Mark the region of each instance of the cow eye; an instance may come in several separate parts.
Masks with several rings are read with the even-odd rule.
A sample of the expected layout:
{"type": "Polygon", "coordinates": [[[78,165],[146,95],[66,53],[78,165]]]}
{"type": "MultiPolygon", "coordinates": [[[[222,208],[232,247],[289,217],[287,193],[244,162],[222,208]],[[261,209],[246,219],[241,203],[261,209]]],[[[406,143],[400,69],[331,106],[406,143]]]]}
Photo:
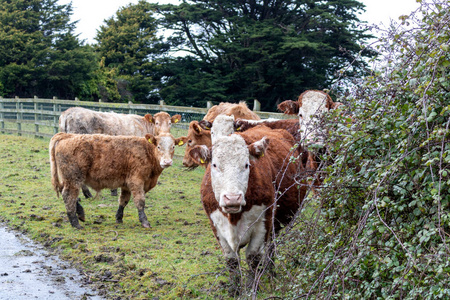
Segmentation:
{"type": "Polygon", "coordinates": [[[247,162],[245,165],[245,169],[248,169],[249,165],[247,162]]]}
{"type": "Polygon", "coordinates": [[[193,140],[188,140],[189,145],[192,141],[193,140]]]}
{"type": "Polygon", "coordinates": [[[215,164],[212,165],[214,166],[212,167],[217,168],[217,165],[215,164]]]}
{"type": "Polygon", "coordinates": [[[159,146],[156,147],[158,148],[156,149],[161,150],[161,147],[159,146]]]}

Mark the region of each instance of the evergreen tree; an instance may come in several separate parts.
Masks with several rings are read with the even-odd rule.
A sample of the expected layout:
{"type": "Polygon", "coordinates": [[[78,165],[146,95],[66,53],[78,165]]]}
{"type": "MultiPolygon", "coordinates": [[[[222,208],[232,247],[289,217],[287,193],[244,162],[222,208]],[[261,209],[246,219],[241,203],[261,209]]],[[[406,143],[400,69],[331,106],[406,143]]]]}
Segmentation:
{"type": "Polygon", "coordinates": [[[19,96],[28,97],[35,95],[42,97],[74,98],[76,96],[84,96],[89,98],[97,91],[95,86],[86,84],[92,77],[95,66],[95,56],[88,46],[83,46],[73,34],[75,23],[69,21],[72,10],[71,4],[63,5],[58,5],[56,0],[20,0],[10,1],[0,0],[0,55],[0,93],[7,97],[19,96]]]}
{"type": "MultiPolygon", "coordinates": [[[[353,61],[352,68],[346,71],[348,76],[359,76],[365,72],[365,64],[362,58],[358,56],[361,49],[359,44],[370,36],[358,28],[359,22],[356,13],[364,8],[363,4],[354,0],[298,1],[246,1],[193,0],[185,1],[179,5],[154,5],[163,17],[162,26],[175,32],[169,39],[173,50],[185,50],[188,56],[175,59],[164,65],[163,75],[167,78],[162,84],[160,93],[165,100],[170,103],[183,98],[191,105],[209,100],[218,101],[261,100],[263,110],[273,110],[280,101],[294,98],[307,89],[322,89],[330,86],[334,79],[336,73],[353,61]]],[[[362,57],[373,55],[367,52],[362,57]]]]}
{"type": "Polygon", "coordinates": [[[100,56],[104,62],[103,68],[105,72],[112,72],[116,75],[115,79],[122,101],[129,101],[131,100],[142,103],[151,103],[160,99],[151,93],[155,88],[153,81],[153,75],[157,65],[152,61],[160,52],[160,40],[156,35],[157,24],[150,6],[146,1],[141,1],[137,4],[131,4],[120,9],[115,16],[105,21],[105,25],[101,26],[96,38],[98,44],[96,49],[100,56]]]}

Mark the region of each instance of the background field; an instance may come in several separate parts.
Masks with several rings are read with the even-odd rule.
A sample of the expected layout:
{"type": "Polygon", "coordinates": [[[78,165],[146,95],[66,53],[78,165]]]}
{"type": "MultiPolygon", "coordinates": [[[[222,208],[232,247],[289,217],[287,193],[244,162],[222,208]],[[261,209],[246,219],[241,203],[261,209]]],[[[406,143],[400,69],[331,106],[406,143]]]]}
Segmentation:
{"type": "MultiPolygon", "coordinates": [[[[115,214],[117,207],[117,197],[110,196],[108,190],[104,190],[98,200],[81,198],[87,217],[83,230],[74,230],[68,222],[62,198],[58,198],[51,186],[48,153],[48,139],[42,139],[0,134],[0,219],[55,251],[54,253],[71,262],[85,273],[100,293],[108,298],[145,299],[159,298],[163,299],[180,298],[227,298],[224,283],[228,281],[220,249],[216,242],[201,204],[199,193],[201,179],[205,170],[200,168],[193,171],[184,170],[181,163],[184,147],[177,148],[173,166],[165,170],[159,179],[159,184],[146,195],[146,211],[152,229],[141,228],[136,208],[131,201],[125,210],[124,224],[115,224],[115,214]]],[[[175,132],[175,136],[181,136],[182,132],[175,132]]]]}

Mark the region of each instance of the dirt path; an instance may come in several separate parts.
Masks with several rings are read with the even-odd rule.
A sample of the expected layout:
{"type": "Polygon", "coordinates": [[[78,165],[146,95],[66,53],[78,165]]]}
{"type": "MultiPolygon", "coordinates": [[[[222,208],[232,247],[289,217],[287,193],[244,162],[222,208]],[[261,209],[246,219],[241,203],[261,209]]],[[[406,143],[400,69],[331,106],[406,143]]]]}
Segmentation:
{"type": "Polygon", "coordinates": [[[45,299],[96,300],[103,299],[83,283],[83,276],[75,269],[70,267],[68,263],[62,261],[47,251],[41,246],[13,231],[7,229],[4,224],[0,223],[0,300],[45,299]]]}

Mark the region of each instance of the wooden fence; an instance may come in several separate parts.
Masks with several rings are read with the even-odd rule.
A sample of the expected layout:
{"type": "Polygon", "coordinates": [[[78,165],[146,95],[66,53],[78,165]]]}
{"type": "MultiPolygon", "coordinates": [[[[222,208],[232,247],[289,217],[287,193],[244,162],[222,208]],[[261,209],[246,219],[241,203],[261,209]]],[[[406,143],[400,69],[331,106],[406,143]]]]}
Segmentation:
{"type": "MultiPolygon", "coordinates": [[[[177,113],[182,115],[182,121],[174,125],[178,127],[187,128],[190,121],[195,120],[201,120],[212,105],[210,102],[205,108],[170,106],[166,105],[161,101],[159,105],[111,103],[99,102],[89,102],[76,100],[40,99],[36,97],[32,98],[0,98],[0,133],[14,133],[20,135],[33,135],[37,137],[51,137],[58,132],[58,122],[60,114],[67,109],[74,106],[83,107],[93,110],[100,111],[144,115],[148,113],[154,114],[161,111],[165,111],[172,115],[177,113]]],[[[255,100],[254,107],[256,112],[262,119],[273,118],[281,119],[289,117],[280,113],[262,112],[258,111],[259,103],[255,100]]]]}

